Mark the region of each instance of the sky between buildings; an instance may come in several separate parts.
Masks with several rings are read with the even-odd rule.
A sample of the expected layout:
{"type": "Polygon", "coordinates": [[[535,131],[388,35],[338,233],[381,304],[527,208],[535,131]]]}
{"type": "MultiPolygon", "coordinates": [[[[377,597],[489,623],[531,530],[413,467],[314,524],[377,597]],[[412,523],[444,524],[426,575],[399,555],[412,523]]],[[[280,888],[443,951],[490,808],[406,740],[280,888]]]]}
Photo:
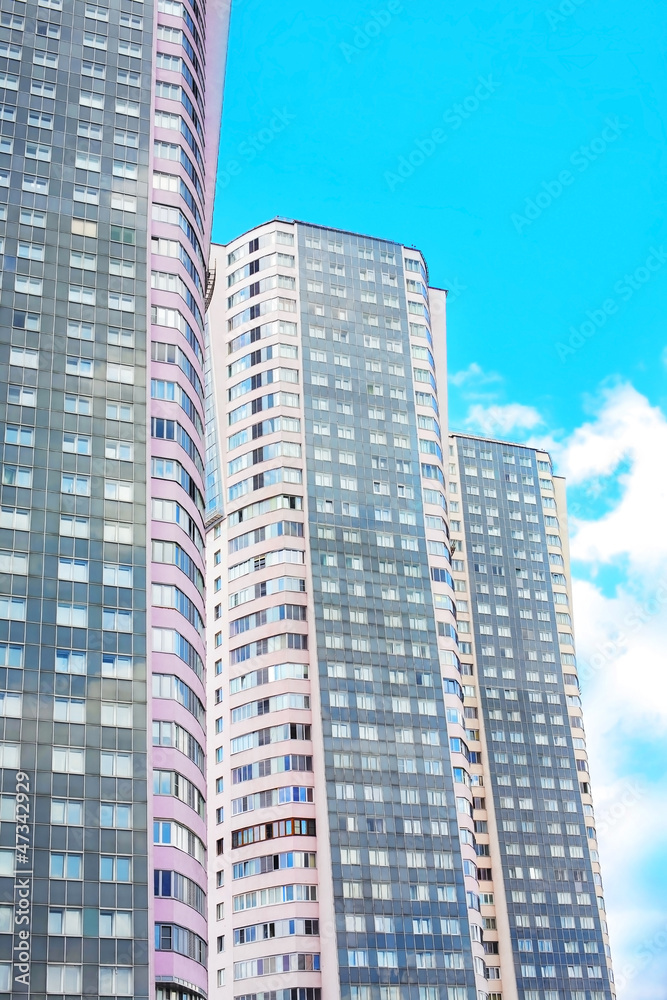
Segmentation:
{"type": "Polygon", "coordinates": [[[234,0],[213,238],[222,243],[277,214],[417,245],[428,260],[431,284],[448,289],[450,427],[548,446],[568,481],[575,590],[575,617],[610,926],[620,1000],[667,1000],[667,750],[667,529],[667,410],[665,324],[667,278],[665,33],[667,8],[653,0],[630,5],[619,0],[488,0],[480,2],[338,0],[337,4],[301,0],[234,0]]]}

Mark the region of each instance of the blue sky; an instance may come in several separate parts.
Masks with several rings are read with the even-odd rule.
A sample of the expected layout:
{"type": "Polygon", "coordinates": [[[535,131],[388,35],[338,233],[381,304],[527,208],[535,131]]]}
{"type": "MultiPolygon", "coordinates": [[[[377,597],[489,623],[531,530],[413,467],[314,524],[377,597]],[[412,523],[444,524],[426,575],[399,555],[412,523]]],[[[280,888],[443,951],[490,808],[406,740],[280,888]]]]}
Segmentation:
{"type": "Polygon", "coordinates": [[[451,290],[448,307],[450,426],[548,444],[570,484],[577,623],[582,662],[608,658],[586,676],[590,753],[597,769],[598,809],[608,818],[602,842],[620,1000],[667,1000],[667,986],[667,877],[664,836],[646,837],[650,816],[667,814],[667,692],[663,678],[667,630],[660,589],[666,557],[664,456],[667,445],[664,317],[667,282],[665,41],[667,10],[655,1],[561,0],[445,4],[441,0],[316,3],[299,0],[236,0],[233,10],[213,239],[222,243],[275,214],[360,231],[419,246],[429,263],[431,283],[451,290]],[[663,707],[648,693],[662,683],[663,707]],[[641,624],[621,627],[633,609],[641,624]]]}

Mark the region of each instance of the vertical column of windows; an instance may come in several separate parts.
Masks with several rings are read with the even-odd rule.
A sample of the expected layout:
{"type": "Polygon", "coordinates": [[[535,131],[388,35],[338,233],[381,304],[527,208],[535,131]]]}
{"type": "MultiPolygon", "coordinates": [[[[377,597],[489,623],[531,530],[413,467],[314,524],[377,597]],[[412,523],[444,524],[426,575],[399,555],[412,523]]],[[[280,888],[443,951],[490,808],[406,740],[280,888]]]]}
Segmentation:
{"type": "Polygon", "coordinates": [[[537,453],[536,459],[545,530],[554,606],[554,613],[568,718],[571,731],[577,772],[573,782],[575,789],[577,780],[582,802],[587,844],[590,850],[593,884],[600,920],[605,961],[610,982],[613,983],[613,973],[595,823],[595,819],[581,706],[581,691],[578,678],[571,612],[571,581],[569,571],[566,505],[563,482],[554,478],[549,455],[537,453]]]}
{"type": "Polygon", "coordinates": [[[151,628],[153,720],[153,816],[156,976],[158,980],[179,982],[184,996],[197,998],[207,988],[205,769],[204,533],[205,492],[204,403],[203,378],[207,242],[210,224],[205,203],[204,143],[205,89],[202,15],[196,3],[157,0],[157,15],[151,192],[151,420],[151,628]],[[172,952],[188,960],[174,981],[172,952]]]}
{"type": "Polygon", "coordinates": [[[281,229],[262,232],[227,254],[219,312],[214,299],[211,311],[211,336],[223,337],[227,350],[220,350],[215,377],[225,397],[217,401],[220,414],[220,475],[226,510],[226,523],[211,531],[216,661],[216,793],[215,827],[218,861],[215,941],[220,958],[215,981],[239,994],[242,980],[267,975],[275,966],[290,972],[294,985],[319,995],[319,928],[317,916],[317,851],[312,749],[307,607],[310,584],[305,563],[303,500],[303,429],[300,348],[294,316],[295,261],[293,232],[281,229]],[[262,940],[263,927],[271,928],[270,936],[292,938],[277,956],[276,941],[266,942],[260,959],[246,958],[244,946],[262,940]],[[274,921],[276,903],[290,904],[284,930],[275,923],[256,925],[256,919],[274,921]],[[236,947],[233,966],[226,961],[232,938],[236,947]],[[269,889],[261,876],[267,872],[276,872],[269,889]]]}
{"type": "MultiPolygon", "coordinates": [[[[424,270],[420,260],[406,257],[406,288],[410,318],[409,328],[415,398],[417,406],[418,441],[429,568],[438,639],[438,651],[444,696],[447,730],[451,754],[457,817],[474,965],[478,988],[486,988],[486,979],[493,975],[486,963],[487,945],[482,943],[483,932],[480,914],[481,892],[480,878],[486,880],[488,866],[478,859],[485,848],[483,837],[478,840],[473,815],[485,806],[483,776],[472,764],[481,759],[478,711],[473,703],[464,704],[463,672],[466,668],[460,658],[461,649],[452,571],[452,550],[456,548],[450,541],[445,494],[444,456],[437,405],[437,390],[424,270]]],[[[470,648],[466,638],[461,641],[464,649],[470,648]]],[[[461,630],[464,634],[466,622],[462,619],[461,630]]]]}
{"type": "MultiPolygon", "coordinates": [[[[448,445],[448,478],[450,521],[452,537],[452,561],[453,583],[461,659],[460,663],[466,732],[464,741],[449,737],[456,752],[454,757],[455,777],[457,765],[464,769],[458,775],[470,784],[469,797],[465,796],[463,787],[457,797],[457,811],[460,826],[465,826],[476,856],[479,904],[479,913],[471,912],[471,917],[481,921],[481,941],[487,978],[499,991],[513,979],[513,964],[502,966],[503,942],[499,937],[505,927],[497,906],[497,885],[502,885],[498,864],[493,807],[490,795],[487,759],[487,719],[482,715],[479,686],[479,651],[474,638],[471,619],[474,609],[474,596],[471,592],[468,555],[463,530],[463,512],[473,515],[481,511],[476,494],[469,497],[462,495],[460,466],[454,445],[448,445]]],[[[495,525],[494,514],[489,513],[489,531],[495,536],[498,530],[495,525]]]]}

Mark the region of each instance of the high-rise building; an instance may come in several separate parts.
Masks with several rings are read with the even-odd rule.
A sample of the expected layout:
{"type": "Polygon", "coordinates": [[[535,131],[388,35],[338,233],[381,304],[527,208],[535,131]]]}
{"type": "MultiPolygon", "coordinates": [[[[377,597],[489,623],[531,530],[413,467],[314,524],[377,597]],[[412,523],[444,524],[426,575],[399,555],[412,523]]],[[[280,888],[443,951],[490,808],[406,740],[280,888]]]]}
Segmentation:
{"type": "Polygon", "coordinates": [[[519,447],[446,436],[445,293],[429,287],[425,261],[413,247],[278,218],[213,251],[217,281],[209,312],[209,531],[207,536],[210,874],[209,911],[211,994],[217,1000],[583,1000],[610,1000],[605,929],[572,646],[563,492],[544,455],[519,447]],[[525,557],[515,553],[520,531],[525,532],[525,557]]]}
{"type": "Polygon", "coordinates": [[[0,995],[125,997],[198,1000],[207,994],[206,939],[204,660],[204,321],[208,254],[229,4],[189,0],[2,0],[0,7],[0,246],[2,257],[0,388],[3,444],[0,519],[0,753],[2,772],[0,995]]]}
{"type": "Polygon", "coordinates": [[[453,544],[453,570],[468,752],[475,753],[475,760],[456,759],[475,788],[473,807],[489,987],[505,998],[607,1000],[614,988],[574,644],[564,479],[554,476],[549,454],[508,442],[451,435],[448,462],[450,527],[453,544]]]}

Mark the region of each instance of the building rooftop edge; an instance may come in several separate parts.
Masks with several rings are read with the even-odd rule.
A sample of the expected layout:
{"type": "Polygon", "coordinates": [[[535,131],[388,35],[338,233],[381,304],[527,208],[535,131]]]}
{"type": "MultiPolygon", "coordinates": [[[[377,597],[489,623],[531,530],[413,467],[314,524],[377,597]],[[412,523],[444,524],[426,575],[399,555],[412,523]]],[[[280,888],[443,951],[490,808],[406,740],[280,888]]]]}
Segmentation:
{"type": "Polygon", "coordinates": [[[448,433],[450,437],[467,438],[479,441],[485,441],[493,443],[515,447],[525,448],[536,452],[540,452],[549,456],[550,461],[552,461],[550,453],[547,448],[540,448],[520,442],[480,435],[449,430],[448,433]]]}
{"type": "Polygon", "coordinates": [[[413,244],[409,244],[394,240],[333,226],[323,225],[313,222],[276,215],[272,218],[249,228],[227,243],[221,243],[211,240],[211,248],[216,247],[226,248],[256,230],[272,223],[279,222],[307,226],[353,236],[359,236],[363,238],[388,243],[418,252],[424,261],[427,261],[421,250],[413,244]]]}

